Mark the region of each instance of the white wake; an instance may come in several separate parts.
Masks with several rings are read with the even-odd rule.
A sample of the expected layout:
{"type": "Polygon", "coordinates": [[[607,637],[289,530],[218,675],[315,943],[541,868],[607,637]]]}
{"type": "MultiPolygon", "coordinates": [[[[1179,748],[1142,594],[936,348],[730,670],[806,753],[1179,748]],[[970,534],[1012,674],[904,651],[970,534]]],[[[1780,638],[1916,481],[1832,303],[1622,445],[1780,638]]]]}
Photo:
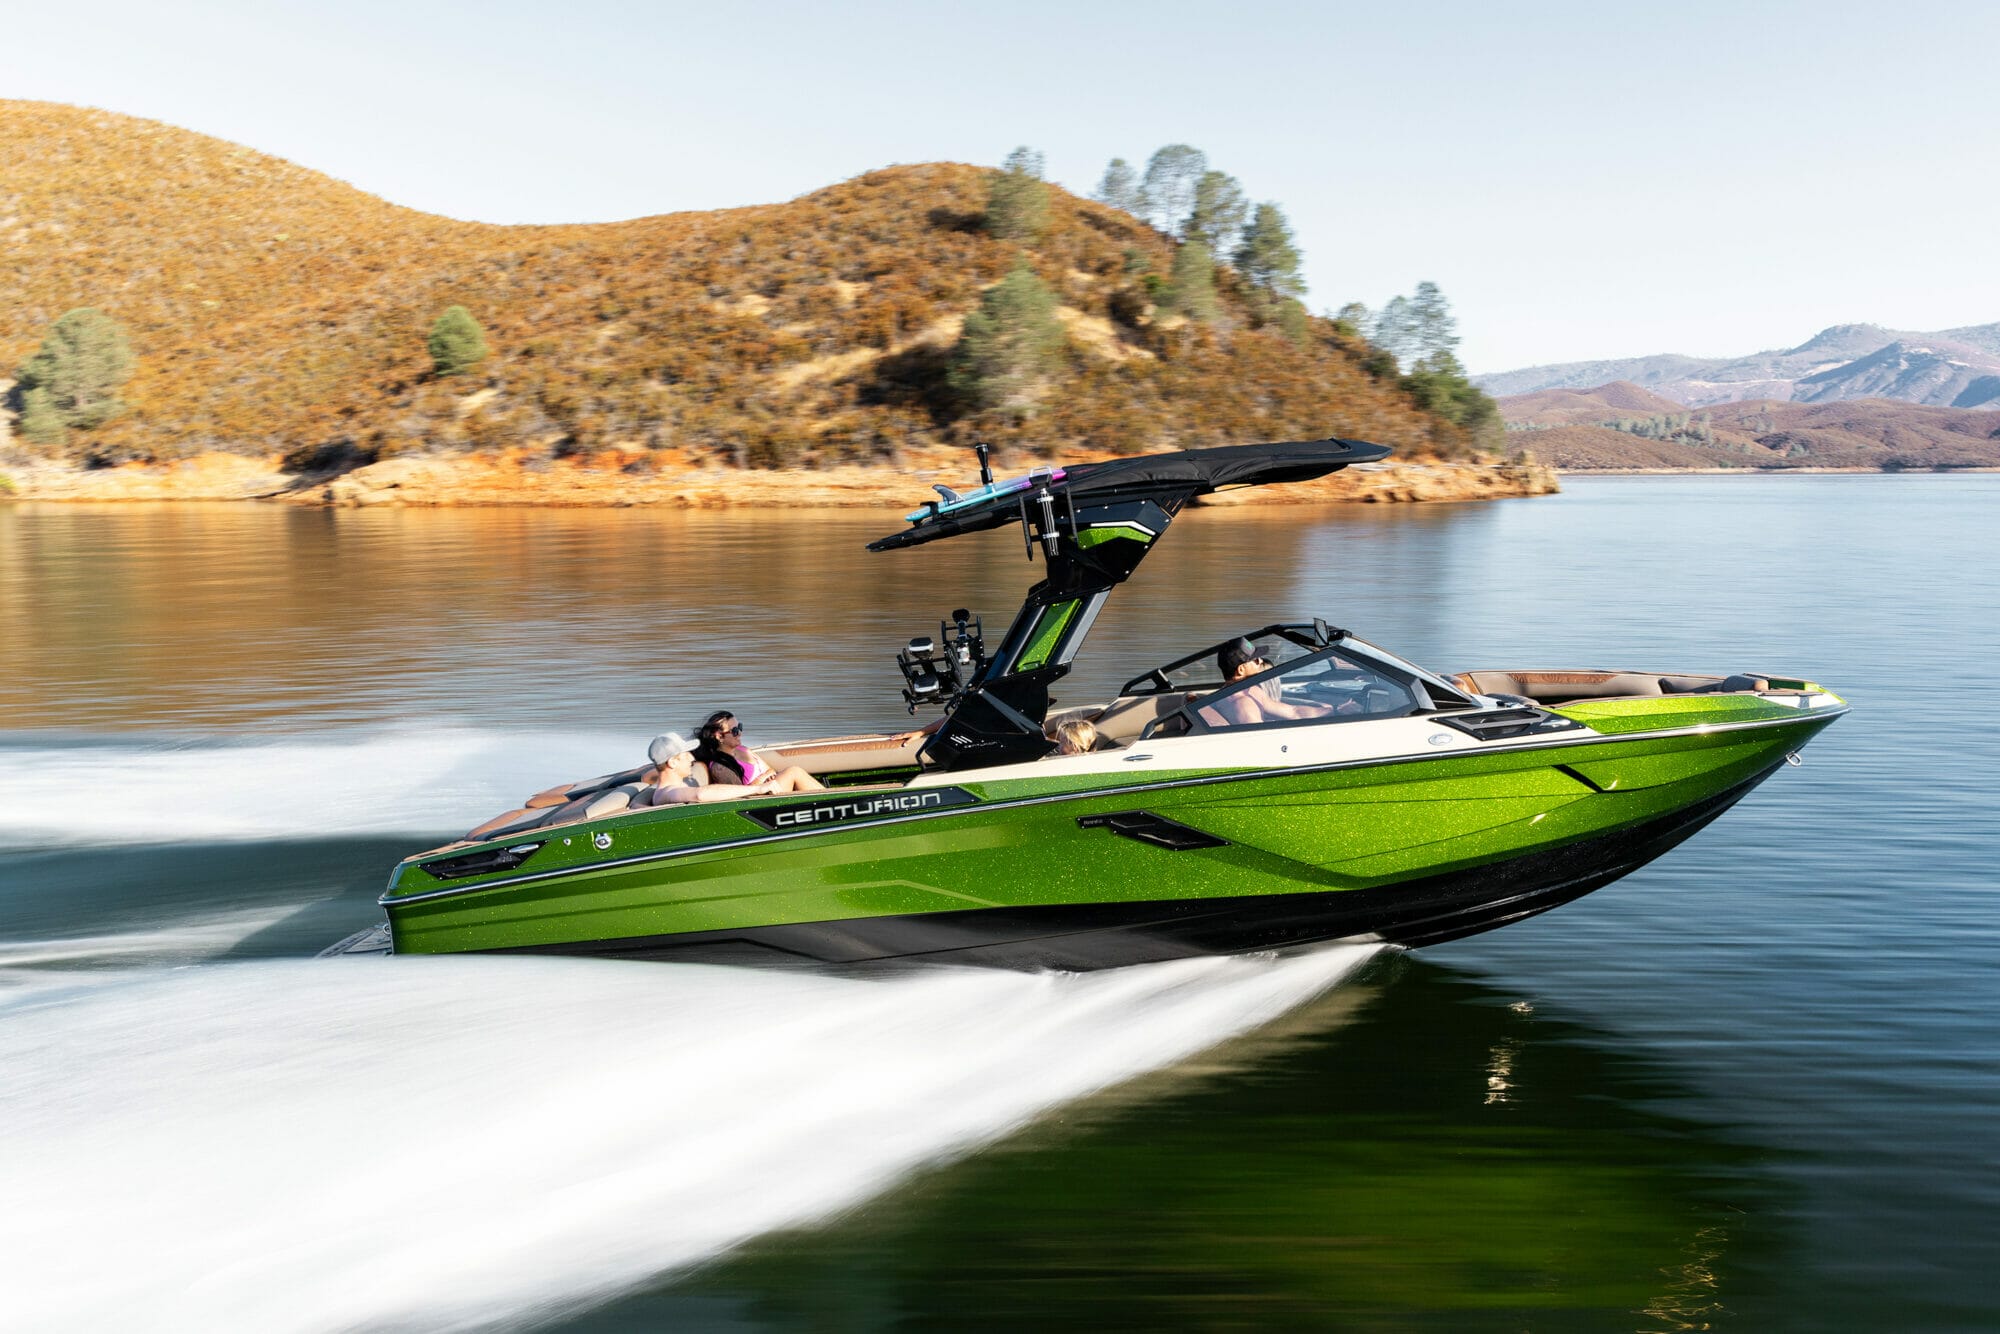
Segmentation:
{"type": "Polygon", "coordinates": [[[1204,959],[1075,976],[945,971],[874,981],[599,961],[445,958],[227,964],[91,981],[54,999],[31,990],[0,994],[0,1281],[10,1324],[40,1330],[332,1330],[389,1325],[442,1328],[531,1323],[701,1260],[755,1234],[837,1214],[919,1166],[965,1152],[1053,1105],[1167,1064],[1272,1018],[1332,985],[1371,952],[1346,946],[1290,959],[1204,959]]]}
{"type": "Polygon", "coordinates": [[[416,728],[391,733],[323,734],[277,739],[179,744],[144,739],[74,746],[18,745],[0,746],[0,848],[92,845],[110,843],[204,842],[457,832],[472,827],[547,786],[642,765],[649,736],[520,733],[416,728]]]}
{"type": "Polygon", "coordinates": [[[0,987],[38,982],[66,985],[79,981],[69,969],[125,969],[184,965],[216,959],[246,939],[290,916],[295,907],[283,906],[214,913],[161,922],[142,932],[123,931],[38,939],[0,939],[0,987]]]}

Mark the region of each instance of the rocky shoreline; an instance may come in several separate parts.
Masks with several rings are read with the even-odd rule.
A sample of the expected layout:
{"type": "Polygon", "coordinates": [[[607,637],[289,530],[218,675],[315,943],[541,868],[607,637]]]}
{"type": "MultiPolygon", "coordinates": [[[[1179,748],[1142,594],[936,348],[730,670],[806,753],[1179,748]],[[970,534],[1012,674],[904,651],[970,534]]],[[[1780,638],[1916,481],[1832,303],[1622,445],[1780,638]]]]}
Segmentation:
{"type": "MultiPolygon", "coordinates": [[[[176,463],[89,470],[43,463],[0,471],[0,500],[69,502],[252,501],[322,507],[459,507],[478,506],[728,508],[740,506],[906,508],[938,481],[962,489],[973,480],[970,459],[924,459],[919,466],[766,471],[695,465],[636,468],[625,454],[551,461],[545,452],[487,456],[399,457],[327,476],[297,475],[282,471],[275,460],[212,453],[176,463]]],[[[1560,489],[1554,471],[1534,463],[1485,459],[1468,462],[1389,462],[1361,466],[1312,482],[1223,493],[1204,500],[1205,504],[1398,503],[1478,500],[1547,494],[1560,489]]]]}

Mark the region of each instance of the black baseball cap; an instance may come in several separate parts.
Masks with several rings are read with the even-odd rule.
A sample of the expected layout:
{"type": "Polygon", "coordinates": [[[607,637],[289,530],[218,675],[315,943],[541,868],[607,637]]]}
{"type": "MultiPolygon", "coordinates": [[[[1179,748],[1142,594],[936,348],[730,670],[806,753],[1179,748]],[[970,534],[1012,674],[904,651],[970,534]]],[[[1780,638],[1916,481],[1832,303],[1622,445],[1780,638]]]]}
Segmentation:
{"type": "Polygon", "coordinates": [[[1245,663],[1260,659],[1263,655],[1248,638],[1240,637],[1227,644],[1219,651],[1217,663],[1224,678],[1232,677],[1239,667],[1245,663]]]}

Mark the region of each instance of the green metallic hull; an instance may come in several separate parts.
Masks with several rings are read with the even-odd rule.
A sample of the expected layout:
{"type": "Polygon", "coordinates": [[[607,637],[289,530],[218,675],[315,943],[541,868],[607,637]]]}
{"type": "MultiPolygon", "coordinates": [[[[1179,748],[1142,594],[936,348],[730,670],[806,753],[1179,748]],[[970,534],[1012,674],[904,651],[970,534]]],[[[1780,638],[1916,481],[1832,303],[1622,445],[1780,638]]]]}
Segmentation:
{"type": "Polygon", "coordinates": [[[1321,940],[1371,937],[1421,943],[1503,924],[1606,883],[1674,845],[1767,776],[1845,708],[1801,709],[1751,694],[1581,702],[1557,710],[1594,730],[1436,755],[1408,755],[1290,769],[1153,771],[1030,778],[953,775],[972,803],[800,829],[766,830],[752,812],[798,805],[798,798],[647,809],[536,832],[542,846],[519,867],[442,881],[413,859],[398,867],[384,900],[398,953],[519,950],[688,957],[677,945],[841,963],[915,957],[1076,967],[1321,940]],[[1100,818],[1117,814],[1157,826],[1126,836],[1100,818]]]}

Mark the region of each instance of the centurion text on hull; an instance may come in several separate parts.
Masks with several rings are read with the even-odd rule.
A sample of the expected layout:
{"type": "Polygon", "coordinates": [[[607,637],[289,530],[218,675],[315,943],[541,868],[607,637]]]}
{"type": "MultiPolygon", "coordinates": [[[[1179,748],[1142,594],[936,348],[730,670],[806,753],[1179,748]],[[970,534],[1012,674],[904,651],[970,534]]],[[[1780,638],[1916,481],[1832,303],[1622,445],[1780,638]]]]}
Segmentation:
{"type": "Polygon", "coordinates": [[[1769,676],[1590,670],[1428,672],[1321,620],[1251,629],[1253,673],[1226,681],[1213,644],[1138,673],[1110,700],[1051,713],[1050,685],[1065,675],[1103,605],[1194,498],[1223,487],[1302,481],[1388,454],[1378,445],[1336,440],[1210,449],[1047,469],[927,504],[871,550],[896,549],[1017,523],[1047,570],[992,653],[964,612],[938,641],[915,640],[898,655],[908,699],[946,708],[934,735],[875,733],[764,747],[769,763],[801,766],[829,785],[826,793],[694,805],[629,807],[638,771],[571,784],[554,803],[490,821],[465,840],[403,861],[381,899],[396,952],[534,951],[641,958],[851,964],[902,959],[1076,969],[1348,939],[1423,946],[1514,922],[1599,888],[1656,858],[1724,812],[1846,710],[1843,700],[1808,681],[1769,676]],[[1044,729],[1074,717],[1096,724],[1097,750],[1058,756],[1044,729]]]}

